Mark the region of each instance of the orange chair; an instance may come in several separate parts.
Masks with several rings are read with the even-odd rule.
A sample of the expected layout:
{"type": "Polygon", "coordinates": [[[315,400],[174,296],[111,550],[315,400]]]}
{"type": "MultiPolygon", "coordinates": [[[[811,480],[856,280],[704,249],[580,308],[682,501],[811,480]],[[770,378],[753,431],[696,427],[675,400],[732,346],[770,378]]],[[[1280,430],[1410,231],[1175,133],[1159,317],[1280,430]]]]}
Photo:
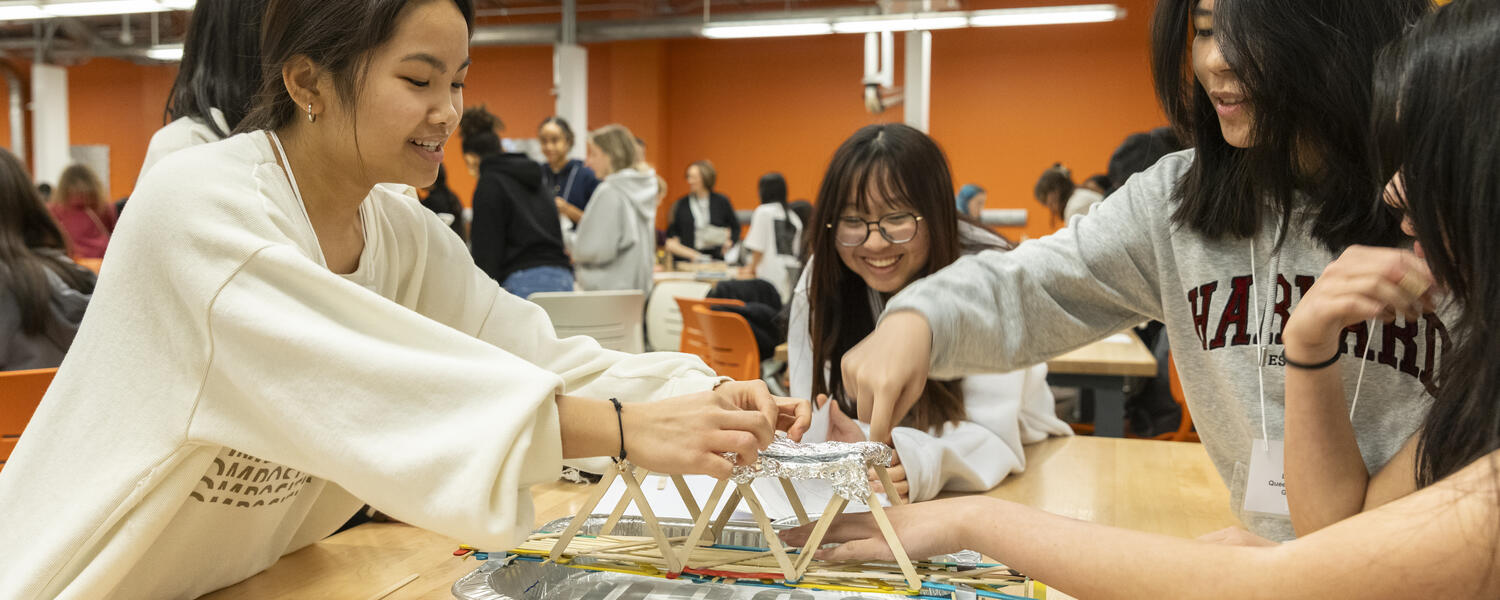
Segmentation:
{"type": "Polygon", "coordinates": [[[712,364],[707,340],[700,322],[692,308],[696,306],[730,305],[737,306],[745,306],[742,301],[731,299],[701,298],[675,297],[682,317],[682,329],[679,347],[677,351],[696,355],[703,359],[705,363],[712,364]]]}
{"type": "Polygon", "coordinates": [[[1169,352],[1168,359],[1170,392],[1173,399],[1179,406],[1181,410],[1181,418],[1179,429],[1174,432],[1168,432],[1157,435],[1153,439],[1162,440],[1196,442],[1200,442],[1199,434],[1195,431],[1179,378],[1173,361],[1169,352]]]}
{"type": "Polygon", "coordinates": [[[8,459],[57,371],[56,368],[0,372],[0,469],[8,459]]]}
{"type": "Polygon", "coordinates": [[[707,338],[709,354],[708,364],[718,374],[739,381],[751,381],[759,379],[761,375],[758,345],[748,322],[743,316],[730,312],[712,310],[709,306],[698,305],[692,309],[707,338]]]}

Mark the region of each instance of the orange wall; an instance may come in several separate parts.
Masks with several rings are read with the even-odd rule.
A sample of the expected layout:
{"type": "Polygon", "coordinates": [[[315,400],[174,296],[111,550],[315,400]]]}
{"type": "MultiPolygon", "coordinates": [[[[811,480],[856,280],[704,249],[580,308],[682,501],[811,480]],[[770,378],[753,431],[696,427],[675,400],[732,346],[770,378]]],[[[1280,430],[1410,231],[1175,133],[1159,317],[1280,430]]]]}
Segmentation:
{"type": "Polygon", "coordinates": [[[110,197],[117,199],[129,195],[134,187],[152,134],[164,124],[164,106],[177,70],[175,65],[141,65],[116,59],[98,58],[68,68],[69,106],[69,126],[72,145],[107,145],[110,149],[110,175],[108,184],[110,197]]]}
{"type": "Polygon", "coordinates": [[[7,81],[4,77],[0,77],[0,146],[15,151],[10,142],[11,129],[9,105],[9,87],[7,81]]]}

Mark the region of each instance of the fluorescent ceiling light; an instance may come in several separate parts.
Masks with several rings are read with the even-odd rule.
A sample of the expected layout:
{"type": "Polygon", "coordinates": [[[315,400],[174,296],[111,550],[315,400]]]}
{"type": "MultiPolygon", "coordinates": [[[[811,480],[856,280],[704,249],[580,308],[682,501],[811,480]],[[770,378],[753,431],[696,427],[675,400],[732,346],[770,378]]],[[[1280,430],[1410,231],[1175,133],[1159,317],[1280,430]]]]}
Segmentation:
{"type": "Polygon", "coordinates": [[[824,35],[832,32],[833,28],[827,22],[787,22],[783,23],[764,23],[725,25],[712,25],[703,27],[702,33],[705,37],[717,39],[824,35]]]}
{"type": "Polygon", "coordinates": [[[180,61],[183,55],[184,50],[182,44],[173,44],[169,45],[158,45],[147,49],[145,53],[148,58],[160,61],[180,61]]]}
{"type": "Polygon", "coordinates": [[[171,9],[156,0],[88,0],[72,2],[49,2],[41,6],[46,13],[53,16],[66,17],[106,15],[159,12],[171,9]]]}
{"type": "Polygon", "coordinates": [[[0,21],[27,20],[48,18],[52,15],[50,15],[33,4],[22,4],[18,5],[6,5],[0,6],[0,21]]]}
{"type": "Polygon", "coordinates": [[[1124,11],[1113,5],[1102,4],[1096,5],[986,10],[973,12],[969,20],[970,26],[978,27],[1001,26],[1016,26],[1105,22],[1116,20],[1124,16],[1124,11]]]}
{"type": "Polygon", "coordinates": [[[963,16],[929,16],[925,17],[865,18],[854,20],[846,20],[833,23],[833,30],[838,33],[871,33],[869,32],[931,30],[961,28],[968,25],[968,19],[963,16]]]}

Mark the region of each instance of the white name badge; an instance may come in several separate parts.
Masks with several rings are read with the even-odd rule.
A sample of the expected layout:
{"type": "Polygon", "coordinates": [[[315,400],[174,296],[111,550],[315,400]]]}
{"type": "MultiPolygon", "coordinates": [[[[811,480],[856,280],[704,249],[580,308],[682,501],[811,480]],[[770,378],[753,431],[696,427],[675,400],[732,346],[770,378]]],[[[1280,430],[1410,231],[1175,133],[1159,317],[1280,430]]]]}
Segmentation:
{"type": "Polygon", "coordinates": [[[1279,440],[1268,442],[1257,438],[1252,444],[1251,459],[1244,496],[1244,511],[1249,512],[1289,516],[1289,510],[1286,494],[1283,455],[1283,442],[1279,440]]]}

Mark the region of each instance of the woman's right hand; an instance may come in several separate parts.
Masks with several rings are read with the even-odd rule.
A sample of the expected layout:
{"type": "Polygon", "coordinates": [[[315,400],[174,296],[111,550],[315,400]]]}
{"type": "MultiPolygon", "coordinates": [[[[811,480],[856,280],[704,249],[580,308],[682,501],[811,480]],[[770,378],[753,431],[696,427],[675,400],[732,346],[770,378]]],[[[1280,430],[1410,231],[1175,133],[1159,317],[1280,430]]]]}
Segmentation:
{"type": "Polygon", "coordinates": [[[630,461],[653,472],[673,474],[705,474],[720,478],[730,478],[733,465],[721,455],[726,452],[736,452],[739,465],[749,465],[757,459],[758,450],[771,444],[778,421],[785,426],[796,440],[807,427],[811,417],[805,402],[780,399],[771,395],[762,381],[724,383],[711,391],[675,397],[648,403],[623,405],[621,417],[625,435],[625,450],[630,461]]]}
{"type": "Polygon", "coordinates": [[[844,355],[841,362],[844,393],[856,400],[859,420],[870,424],[869,439],[891,445],[891,429],[904,418],[921,395],[927,380],[932,342],[932,333],[925,317],[914,311],[903,311],[886,316],[871,334],[844,355]]]}

